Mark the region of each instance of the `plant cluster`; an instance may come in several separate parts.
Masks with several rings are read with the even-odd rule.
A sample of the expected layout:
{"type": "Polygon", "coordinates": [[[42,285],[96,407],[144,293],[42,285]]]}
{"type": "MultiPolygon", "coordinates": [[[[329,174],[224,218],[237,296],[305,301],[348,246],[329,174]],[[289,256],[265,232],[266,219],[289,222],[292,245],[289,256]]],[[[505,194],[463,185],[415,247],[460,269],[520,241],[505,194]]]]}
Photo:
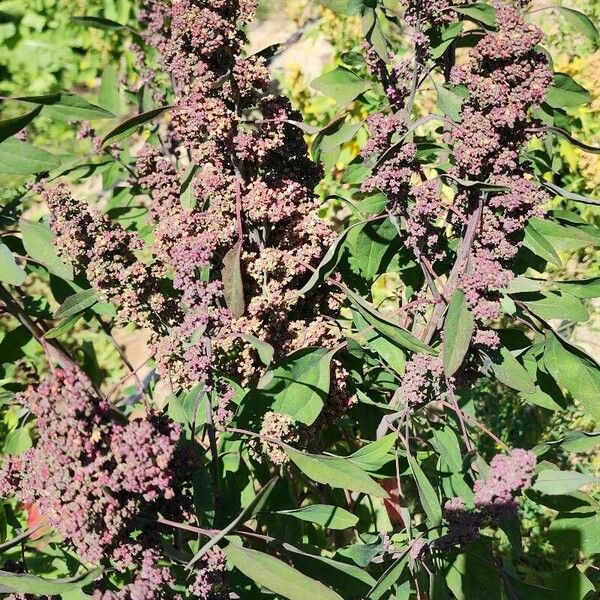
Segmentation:
{"type": "MultiPolygon", "coordinates": [[[[12,360],[1,365],[5,414],[14,415],[0,472],[2,557],[0,589],[9,598],[51,597],[125,600],[259,598],[317,599],[534,598],[549,594],[579,600],[591,597],[600,583],[591,565],[599,553],[598,479],[582,469],[567,469],[556,453],[587,453],[595,447],[600,416],[600,365],[568,339],[568,326],[590,319],[585,302],[600,296],[600,281],[546,276],[549,263],[560,273],[565,252],[600,246],[600,231],[573,211],[549,209],[554,196],[589,206],[600,201],[568,190],[548,174],[559,140],[598,153],[574,137],[571,108],[587,102],[589,94],[566,73],[555,73],[529,1],[320,0],[333,18],[361,24],[365,39],[336,57],[339,64],[310,84],[336,108],[324,124],[309,125],[272,78],[269,61],[286,47],[245,51],[258,4],[252,0],[140,0],[135,28],[106,17],[79,16],[79,24],[112,31],[130,53],[120,90],[99,105],[72,93],[7,98],[31,111],[0,123],[0,172],[33,176],[0,213],[0,295],[9,337],[27,336],[12,360]],[[508,395],[543,418],[579,411],[589,417],[586,428],[524,447],[504,440],[477,416],[483,402],[493,415],[508,395]],[[78,123],[78,137],[90,145],[93,156],[76,164],[28,143],[24,133],[40,115],[78,123]],[[112,339],[127,371],[116,383],[68,351],[82,323],[112,339]],[[536,545],[523,533],[524,511],[545,515],[543,538],[557,553],[553,573],[534,568],[536,545]],[[143,339],[147,358],[137,367],[114,337],[125,328],[143,339]],[[128,118],[105,126],[123,97],[128,99],[128,118]],[[59,566],[52,572],[30,568],[40,556],[59,566]],[[41,221],[31,220],[30,208],[40,203],[49,214],[41,221]]],[[[598,31],[586,16],[570,8],[566,14],[598,41],[598,31]]]]}

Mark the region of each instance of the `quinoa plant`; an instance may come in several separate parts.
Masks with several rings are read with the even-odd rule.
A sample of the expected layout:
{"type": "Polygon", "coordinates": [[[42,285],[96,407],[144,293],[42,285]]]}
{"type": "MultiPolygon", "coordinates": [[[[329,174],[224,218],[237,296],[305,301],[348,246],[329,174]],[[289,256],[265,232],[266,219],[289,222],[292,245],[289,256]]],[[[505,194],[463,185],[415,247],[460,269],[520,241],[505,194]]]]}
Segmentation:
{"type": "MultiPolygon", "coordinates": [[[[3,420],[8,424],[0,476],[1,594],[8,598],[54,597],[117,600],[264,598],[370,599],[591,598],[596,593],[600,530],[596,477],[582,469],[565,470],[562,455],[588,452],[596,446],[600,416],[600,365],[568,338],[573,324],[590,320],[586,302],[600,296],[599,280],[560,278],[566,252],[600,245],[600,231],[573,212],[547,209],[554,196],[592,206],[600,201],[566,190],[552,168],[559,140],[598,153],[572,135],[572,109],[589,102],[589,93],[567,74],[555,73],[536,19],[541,10],[526,0],[399,0],[320,0],[328,10],[361,23],[364,39],[310,86],[336,107],[332,121],[321,127],[306,124],[270,74],[270,60],[286,46],[250,53],[245,49],[257,5],[253,0],[140,0],[135,27],[98,16],[76,15],[79,26],[113,30],[128,52],[114,96],[128,100],[129,117],[114,123],[105,87],[102,102],[67,92],[3,99],[30,111],[0,123],[0,171],[25,177],[1,211],[0,291],[6,335],[1,339],[3,420]],[[537,446],[513,447],[477,417],[486,389],[508,389],[544,423],[552,413],[585,414],[585,426],[559,439],[539,436],[537,446]],[[39,115],[77,123],[79,139],[88,141],[89,156],[83,163],[29,144],[22,134],[39,115]],[[116,383],[91,362],[68,349],[83,327],[111,339],[127,371],[116,383]],[[540,544],[522,536],[521,504],[544,525],[540,536],[557,556],[552,573],[537,569],[540,544]],[[146,353],[134,363],[116,338],[124,329],[141,341],[146,353]],[[347,165],[339,160],[343,145],[360,142],[361,152],[347,165]]],[[[574,9],[560,7],[558,12],[598,41],[595,24],[574,9]]]]}

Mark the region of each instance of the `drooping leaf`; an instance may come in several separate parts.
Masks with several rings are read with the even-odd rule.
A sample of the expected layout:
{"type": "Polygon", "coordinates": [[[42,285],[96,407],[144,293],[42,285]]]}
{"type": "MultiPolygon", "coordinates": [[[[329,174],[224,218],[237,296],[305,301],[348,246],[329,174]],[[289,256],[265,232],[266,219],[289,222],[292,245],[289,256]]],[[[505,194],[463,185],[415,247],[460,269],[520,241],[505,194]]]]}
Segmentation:
{"type": "Polygon", "coordinates": [[[93,16],[75,16],[70,19],[74,22],[91,28],[95,28],[105,30],[118,30],[125,29],[128,27],[112,20],[101,17],[93,16]]]}
{"type": "Polygon", "coordinates": [[[290,447],[285,447],[285,452],[293,463],[307,476],[317,482],[328,485],[334,488],[340,488],[352,491],[361,492],[377,497],[384,498],[388,497],[387,492],[378,484],[362,469],[351,461],[340,457],[310,454],[298,451],[290,447]]]}
{"type": "Polygon", "coordinates": [[[68,297],[59,308],[56,313],[56,318],[65,318],[70,317],[82,312],[86,309],[89,308],[99,300],[94,289],[87,289],[89,290],[84,290],[68,297]]]}
{"type": "Polygon", "coordinates": [[[222,277],[223,287],[223,295],[227,306],[230,310],[235,318],[239,318],[244,315],[246,306],[245,303],[243,281],[241,269],[241,245],[237,244],[227,252],[223,259],[222,277]]]}
{"type": "Polygon", "coordinates": [[[573,79],[570,75],[563,73],[555,73],[553,84],[548,91],[546,95],[546,101],[552,108],[571,108],[586,104],[590,101],[591,97],[590,93],[573,79]]]}
{"type": "Polygon", "coordinates": [[[27,114],[3,121],[0,121],[0,143],[11,137],[26,127],[41,111],[41,107],[38,107],[27,114]]]}
{"type": "Polygon", "coordinates": [[[433,486],[423,471],[418,461],[413,456],[409,456],[408,459],[411,470],[415,479],[421,504],[432,526],[440,524],[442,520],[442,509],[436,492],[433,486]]]}
{"type": "Polygon", "coordinates": [[[0,281],[12,285],[19,286],[24,282],[27,276],[26,272],[22,268],[17,265],[15,258],[9,248],[4,244],[0,243],[0,281]]]}
{"type": "Polygon", "coordinates": [[[498,351],[489,353],[491,361],[490,366],[497,379],[506,385],[521,392],[532,393],[536,392],[535,379],[504,345],[498,351]]]}
{"type": "Polygon", "coordinates": [[[557,319],[569,320],[573,322],[583,322],[589,320],[590,316],[582,302],[570,294],[565,292],[558,293],[552,292],[540,292],[535,294],[536,298],[522,301],[524,305],[536,315],[546,320],[557,319]]]}
{"type": "Polygon", "coordinates": [[[136,132],[138,128],[152,121],[165,112],[173,107],[169,105],[156,108],[127,119],[105,135],[102,141],[103,148],[128,138],[136,132]]]}
{"type": "Polygon", "coordinates": [[[0,144],[0,173],[16,174],[21,175],[29,175],[53,170],[60,165],[60,160],[48,152],[22,141],[10,137],[0,144]]]}
{"type": "Polygon", "coordinates": [[[122,102],[120,93],[119,78],[119,69],[114,65],[108,65],[104,70],[102,76],[99,94],[99,102],[100,106],[112,114],[117,116],[121,114],[122,108],[122,102]]]}
{"type": "Polygon", "coordinates": [[[64,279],[73,280],[73,270],[71,266],[64,263],[59,257],[54,242],[54,235],[48,226],[44,223],[21,219],[20,226],[23,244],[30,257],[41,263],[52,273],[64,279]]]}
{"type": "Polygon", "coordinates": [[[347,289],[345,291],[353,306],[370,326],[393,342],[409,350],[416,352],[426,352],[430,354],[436,354],[436,351],[428,345],[424,343],[411,333],[400,325],[389,320],[382,314],[357,295],[347,289]]]}
{"type": "Polygon", "coordinates": [[[348,457],[352,462],[356,464],[361,468],[367,471],[374,471],[380,468],[395,456],[390,453],[396,442],[397,438],[397,434],[389,434],[381,438],[364,446],[348,457]]]}
{"type": "Polygon", "coordinates": [[[272,362],[274,357],[275,351],[272,345],[266,342],[261,340],[256,337],[249,334],[240,334],[240,338],[251,344],[256,350],[262,363],[268,367],[272,362]]]}
{"type": "Polygon", "coordinates": [[[529,222],[526,227],[523,243],[525,247],[526,247],[538,256],[549,262],[558,266],[562,265],[560,258],[553,247],[547,239],[537,230],[532,222],[529,222]]]}
{"type": "Polygon", "coordinates": [[[491,5],[482,3],[476,3],[471,5],[456,7],[453,9],[460,14],[464,15],[468,18],[483,24],[489,27],[494,27],[497,25],[495,9],[491,5]]]}
{"type": "Polygon", "coordinates": [[[552,333],[548,331],[544,355],[544,362],[548,371],[561,386],[567,389],[570,393],[581,405],[584,410],[596,420],[600,420],[600,367],[593,359],[577,348],[560,339],[552,333]]]}
{"type": "Polygon", "coordinates": [[[315,523],[330,529],[346,529],[355,526],[359,520],[357,516],[340,507],[336,506],[320,504],[315,504],[296,509],[277,511],[277,514],[287,515],[305,521],[315,523]]]}
{"type": "Polygon", "coordinates": [[[600,554],[600,512],[595,512],[591,514],[587,513],[571,513],[559,514],[550,525],[548,532],[549,540],[557,547],[563,549],[571,549],[575,551],[584,553],[585,556],[590,557],[600,554]]]}
{"type": "Polygon", "coordinates": [[[451,377],[460,367],[469,349],[471,340],[475,329],[475,323],[474,318],[468,306],[465,295],[461,290],[457,290],[452,297],[449,304],[444,326],[444,339],[443,354],[444,372],[447,377],[451,377]]]}
{"type": "Polygon", "coordinates": [[[581,33],[594,42],[598,42],[600,37],[598,30],[591,19],[586,15],[579,11],[572,8],[561,6],[552,7],[563,15],[575,31],[581,33]]]}
{"type": "Polygon", "coordinates": [[[344,67],[338,67],[322,75],[311,82],[312,88],[335,100],[338,105],[344,105],[352,101],[368,88],[368,83],[362,79],[352,71],[344,67]]]}
{"type": "Polygon", "coordinates": [[[328,396],[330,387],[331,363],[335,351],[328,351],[322,348],[304,348],[293,353],[280,362],[278,366],[268,374],[266,385],[260,386],[262,393],[272,400],[272,410],[288,415],[296,421],[312,425],[321,412],[328,396]]]}
{"type": "Polygon", "coordinates": [[[49,595],[55,596],[73,591],[88,585],[97,579],[102,574],[102,568],[83,573],[75,577],[60,579],[49,579],[27,574],[16,574],[3,571],[0,571],[0,591],[7,593],[12,593],[31,594],[36,596],[49,595]]]}
{"type": "Polygon", "coordinates": [[[4,452],[9,455],[20,455],[22,454],[32,447],[32,440],[28,430],[22,427],[7,433],[4,445],[4,452]]]}
{"type": "Polygon", "coordinates": [[[279,596],[292,600],[305,600],[312,598],[321,600],[343,600],[338,594],[318,581],[303,574],[279,559],[259,551],[245,548],[230,543],[224,550],[229,562],[244,574],[259,585],[270,590],[279,596]]]}
{"type": "Polygon", "coordinates": [[[566,494],[570,492],[578,490],[582,487],[594,483],[598,483],[600,480],[596,477],[575,471],[563,471],[551,469],[547,469],[542,471],[538,474],[532,487],[533,490],[549,495],[555,495],[566,494]]]}
{"type": "Polygon", "coordinates": [[[42,114],[50,118],[62,121],[73,121],[115,118],[115,115],[105,109],[91,103],[73,93],[60,92],[41,96],[22,96],[17,98],[19,101],[38,105],[43,107],[42,114]]]}

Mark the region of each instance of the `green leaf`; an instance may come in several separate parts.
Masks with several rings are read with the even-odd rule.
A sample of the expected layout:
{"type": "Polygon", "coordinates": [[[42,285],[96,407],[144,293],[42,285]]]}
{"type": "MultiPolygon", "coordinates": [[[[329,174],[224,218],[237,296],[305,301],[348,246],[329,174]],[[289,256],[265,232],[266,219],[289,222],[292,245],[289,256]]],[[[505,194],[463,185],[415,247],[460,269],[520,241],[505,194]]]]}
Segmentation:
{"type": "Polygon", "coordinates": [[[70,592],[88,585],[100,577],[102,572],[101,568],[86,572],[72,578],[56,579],[49,579],[27,574],[15,574],[3,571],[0,571],[0,592],[9,593],[13,593],[32,594],[36,596],[49,595],[54,596],[70,592]]]}
{"type": "Polygon", "coordinates": [[[546,95],[546,103],[553,108],[572,108],[591,102],[591,96],[589,92],[575,81],[571,76],[563,73],[555,73],[553,85],[551,86],[546,95]]]}
{"type": "Polygon", "coordinates": [[[579,11],[571,8],[560,6],[555,6],[553,8],[563,14],[565,18],[576,32],[582,33],[586,37],[594,42],[598,42],[600,37],[598,30],[591,19],[586,15],[579,11]]]}
{"type": "Polygon", "coordinates": [[[313,424],[321,412],[329,393],[330,385],[331,361],[335,352],[319,348],[303,348],[287,356],[275,369],[268,373],[266,377],[268,383],[264,386],[259,384],[263,394],[272,399],[272,410],[289,416],[296,421],[309,425],[313,424]]]}
{"type": "Polygon", "coordinates": [[[76,94],[62,92],[41,96],[24,96],[16,98],[19,101],[42,106],[43,110],[42,114],[50,118],[62,121],[73,121],[103,119],[113,119],[115,115],[104,109],[85,100],[76,94]]]}
{"type": "Polygon", "coordinates": [[[119,75],[119,69],[114,65],[108,65],[104,70],[102,76],[99,94],[99,105],[114,115],[120,115],[122,110],[122,103],[120,94],[119,75]]]}
{"type": "Polygon", "coordinates": [[[304,521],[315,523],[327,528],[341,530],[353,527],[357,524],[359,520],[357,516],[340,507],[330,505],[318,504],[314,504],[297,509],[277,511],[277,514],[288,515],[304,521]]]}
{"type": "Polygon", "coordinates": [[[341,258],[346,240],[349,234],[355,229],[364,226],[365,222],[361,222],[353,225],[344,231],[328,249],[324,255],[319,265],[313,272],[310,278],[304,286],[298,291],[298,295],[303,295],[309,292],[319,283],[323,281],[333,272],[341,258]]]}
{"type": "Polygon", "coordinates": [[[431,41],[431,57],[434,61],[441,57],[461,33],[464,27],[464,22],[461,21],[453,23],[437,28],[433,28],[426,32],[431,41]]]}
{"type": "Polygon", "coordinates": [[[241,244],[237,244],[227,252],[223,259],[223,267],[221,272],[221,276],[223,284],[223,296],[227,306],[235,318],[239,318],[244,315],[245,309],[244,289],[241,268],[241,244]]]}
{"type": "Polygon", "coordinates": [[[128,138],[136,132],[138,128],[150,122],[165,112],[173,107],[169,105],[156,108],[140,114],[125,120],[112,130],[106,134],[102,141],[103,148],[128,138]]]}
{"type": "Polygon", "coordinates": [[[350,102],[356,98],[369,87],[368,83],[360,78],[355,73],[344,67],[338,67],[333,70],[322,75],[311,82],[312,88],[335,100],[337,104],[344,105],[350,102]]]}
{"type": "Polygon", "coordinates": [[[32,447],[32,440],[28,430],[24,428],[20,428],[9,432],[6,436],[4,444],[4,452],[9,455],[21,455],[32,447]]]}
{"type": "Polygon", "coordinates": [[[382,498],[388,498],[388,493],[363,470],[351,461],[340,457],[309,454],[301,452],[286,445],[285,451],[290,460],[308,477],[319,483],[326,484],[334,488],[340,488],[363,493],[382,498]]]}
{"type": "Polygon", "coordinates": [[[60,165],[60,160],[56,157],[42,149],[32,146],[29,144],[13,138],[9,138],[0,144],[0,173],[4,173],[24,175],[29,175],[52,170],[60,165]]]}
{"type": "Polygon", "coordinates": [[[592,416],[595,420],[600,421],[600,367],[595,361],[580,350],[555,336],[552,332],[548,332],[544,355],[544,362],[548,371],[561,386],[567,389],[570,393],[581,405],[585,412],[592,416]]]}
{"type": "Polygon", "coordinates": [[[362,10],[365,0],[317,0],[319,4],[342,16],[352,16],[357,14],[362,10]]]}
{"type": "Polygon", "coordinates": [[[197,165],[192,164],[188,168],[183,178],[183,182],[180,191],[180,200],[183,208],[188,211],[192,211],[196,205],[196,199],[194,193],[192,184],[199,169],[197,165]]]}
{"type": "Polygon", "coordinates": [[[583,486],[599,482],[600,480],[596,477],[574,471],[560,471],[552,469],[547,469],[542,471],[538,474],[532,487],[533,490],[550,495],[560,495],[579,490],[583,486]]]}
{"type": "Polygon", "coordinates": [[[498,380],[508,386],[521,392],[533,394],[536,390],[535,379],[505,346],[498,351],[494,352],[490,352],[491,368],[498,380]]]}
{"type": "Polygon", "coordinates": [[[469,349],[471,340],[475,329],[475,323],[474,318],[468,306],[465,295],[461,290],[457,290],[453,295],[449,304],[444,326],[444,336],[443,355],[444,371],[446,376],[451,377],[460,367],[469,349]]]}
{"type": "Polygon", "coordinates": [[[322,600],[343,600],[338,594],[318,581],[306,576],[284,562],[272,556],[258,551],[245,548],[230,543],[224,550],[229,562],[254,582],[278,595],[291,600],[306,600],[310,598],[322,600]]]}
{"type": "Polygon", "coordinates": [[[470,19],[481,23],[489,27],[493,28],[497,26],[496,13],[493,7],[487,4],[480,3],[476,3],[472,5],[459,7],[454,7],[454,10],[470,19]]]}
{"type": "Polygon", "coordinates": [[[458,438],[455,432],[447,425],[442,428],[435,428],[432,430],[434,447],[439,455],[448,465],[454,473],[461,473],[463,466],[463,458],[458,438]]]}
{"type": "Polygon", "coordinates": [[[73,329],[76,324],[82,317],[84,313],[79,313],[72,316],[68,317],[64,319],[59,323],[44,334],[44,339],[54,339],[60,337],[64,335],[73,329]]]}
{"type": "Polygon", "coordinates": [[[574,322],[581,322],[588,321],[590,316],[584,305],[575,297],[565,292],[540,292],[536,294],[537,298],[532,300],[522,300],[523,304],[536,315],[545,320],[558,319],[568,320],[574,322]]]}
{"type": "Polygon", "coordinates": [[[534,227],[551,245],[557,251],[572,251],[591,246],[600,246],[600,234],[590,227],[579,225],[566,225],[555,220],[545,219],[539,219],[534,217],[529,221],[534,227]]]}
{"type": "Polygon", "coordinates": [[[331,131],[322,134],[322,139],[320,147],[323,152],[328,152],[347,142],[351,141],[362,127],[362,122],[358,123],[353,123],[341,122],[331,131]]]}
{"type": "Polygon", "coordinates": [[[345,292],[354,307],[368,324],[391,341],[414,352],[426,352],[432,354],[436,354],[435,350],[420,340],[407,330],[396,323],[389,320],[382,314],[349,289],[344,289],[345,292]]]}
{"type": "Polygon", "coordinates": [[[252,345],[256,350],[262,363],[268,367],[272,362],[274,357],[275,351],[272,345],[250,334],[240,334],[239,337],[252,345]]]}
{"type": "Polygon", "coordinates": [[[15,258],[9,248],[4,244],[0,243],[0,281],[12,285],[19,286],[24,282],[27,276],[26,272],[22,268],[17,265],[15,258]]]}
{"type": "Polygon", "coordinates": [[[435,84],[438,100],[438,106],[442,113],[455,122],[460,122],[461,109],[465,99],[465,95],[457,93],[455,86],[444,85],[442,86],[435,84]]]}
{"type": "Polygon", "coordinates": [[[360,227],[356,227],[349,231],[347,238],[347,244],[351,255],[350,264],[358,269],[367,280],[372,280],[379,272],[382,259],[389,249],[391,243],[398,235],[397,230],[389,218],[382,221],[367,221],[360,227]]]}
{"type": "Polygon", "coordinates": [[[560,258],[548,240],[537,230],[532,222],[530,222],[526,225],[523,245],[535,254],[545,260],[560,267],[562,263],[560,258]]]}
{"type": "Polygon", "coordinates": [[[574,430],[568,432],[562,439],[545,442],[535,447],[537,453],[542,454],[552,447],[557,446],[563,448],[568,452],[578,453],[579,452],[586,452],[594,448],[600,444],[600,431],[588,432],[578,430],[574,430]]]}
{"type": "Polygon", "coordinates": [[[0,143],[11,137],[26,127],[41,111],[41,107],[37,107],[36,109],[26,114],[0,122],[0,143]]]}
{"type": "Polygon", "coordinates": [[[67,280],[73,280],[73,270],[71,266],[64,263],[59,257],[54,242],[54,235],[48,226],[44,223],[31,221],[24,219],[20,219],[20,227],[23,244],[29,256],[35,260],[41,263],[47,268],[49,272],[67,280]]]}
{"type": "Polygon", "coordinates": [[[95,16],[75,16],[70,19],[76,23],[87,27],[105,30],[118,30],[125,29],[128,27],[112,20],[95,16]]]}
{"type": "Polygon", "coordinates": [[[436,491],[426,476],[418,462],[413,456],[409,456],[408,461],[416,483],[421,504],[430,522],[430,526],[434,526],[440,524],[442,520],[442,509],[436,491]]]}
{"type": "Polygon", "coordinates": [[[348,459],[361,468],[368,471],[373,471],[377,470],[390,461],[395,456],[390,453],[397,439],[397,435],[395,434],[389,434],[377,440],[366,445],[348,457],[348,459]]]}
{"type": "Polygon", "coordinates": [[[582,203],[596,205],[600,205],[600,198],[594,198],[573,192],[559,186],[550,182],[544,180],[540,182],[542,186],[553,192],[558,196],[571,200],[582,203]]]}
{"type": "Polygon", "coordinates": [[[88,289],[77,293],[68,297],[58,309],[55,316],[58,318],[67,318],[78,314],[94,305],[98,300],[96,293],[93,289],[88,289]]]}
{"type": "Polygon", "coordinates": [[[582,553],[587,557],[591,557],[600,553],[600,513],[594,513],[593,515],[585,514],[568,513],[566,514],[560,514],[550,525],[548,532],[549,539],[558,548],[563,549],[568,548],[582,553]]]}

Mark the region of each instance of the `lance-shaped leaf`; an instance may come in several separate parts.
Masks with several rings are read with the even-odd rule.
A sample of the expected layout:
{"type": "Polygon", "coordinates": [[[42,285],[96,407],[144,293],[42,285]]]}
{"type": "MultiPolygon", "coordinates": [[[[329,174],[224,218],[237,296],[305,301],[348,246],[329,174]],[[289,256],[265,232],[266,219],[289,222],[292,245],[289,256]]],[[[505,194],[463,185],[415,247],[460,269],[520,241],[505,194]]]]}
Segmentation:
{"type": "Polygon", "coordinates": [[[174,107],[169,105],[156,108],[139,114],[124,121],[108,133],[102,140],[102,147],[106,147],[110,145],[126,139],[135,133],[138,128],[152,121],[166,111],[174,107]]]}
{"type": "Polygon", "coordinates": [[[559,338],[552,332],[548,332],[544,355],[544,362],[548,371],[561,386],[565,388],[581,405],[583,409],[596,420],[600,420],[600,366],[590,357],[574,346],[559,338]]]}
{"type": "Polygon", "coordinates": [[[416,483],[421,504],[426,514],[432,525],[436,525],[442,522],[442,509],[436,492],[432,484],[426,476],[417,460],[413,457],[409,455],[409,464],[416,483]]]}
{"type": "Polygon", "coordinates": [[[570,75],[563,73],[556,73],[554,77],[554,81],[552,86],[548,91],[546,95],[546,102],[553,108],[571,108],[586,104],[591,100],[591,96],[589,92],[575,81],[570,75]]]}
{"type": "Polygon", "coordinates": [[[545,469],[538,474],[532,487],[533,490],[549,495],[557,495],[566,494],[578,490],[584,486],[596,483],[600,481],[597,477],[574,471],[563,471],[552,469],[545,469]]]}
{"type": "Polygon", "coordinates": [[[526,225],[523,245],[538,256],[549,262],[558,266],[562,265],[560,258],[550,243],[536,228],[531,222],[526,225]]]}
{"type": "Polygon", "coordinates": [[[43,115],[53,119],[64,121],[91,120],[98,119],[110,119],[116,116],[105,109],[91,103],[77,95],[72,93],[60,92],[41,96],[21,96],[12,99],[31,104],[36,104],[43,107],[43,115]]]}
{"type": "Polygon", "coordinates": [[[367,221],[352,225],[343,232],[328,249],[317,268],[313,272],[310,278],[307,282],[297,293],[303,295],[309,292],[317,285],[324,280],[333,272],[341,258],[347,238],[353,230],[364,226],[367,221]]]}
{"type": "Polygon", "coordinates": [[[591,19],[586,15],[579,11],[571,8],[560,6],[554,6],[547,9],[554,9],[564,16],[565,18],[576,31],[583,34],[589,39],[595,42],[598,42],[600,37],[598,30],[591,19]]]}
{"type": "Polygon", "coordinates": [[[553,192],[557,195],[567,199],[586,204],[596,205],[600,205],[600,198],[593,198],[567,190],[557,185],[550,182],[544,181],[540,181],[541,185],[549,190],[553,192]]]}
{"type": "Polygon", "coordinates": [[[50,171],[56,168],[60,165],[60,160],[48,152],[21,141],[10,137],[0,144],[0,173],[27,175],[43,172],[50,171]]]}
{"type": "Polygon", "coordinates": [[[554,133],[560,137],[565,139],[572,144],[588,153],[596,154],[600,154],[600,147],[592,146],[578,140],[572,136],[565,130],[557,127],[550,126],[545,128],[546,130],[554,133]]]}
{"type": "Polygon", "coordinates": [[[93,16],[75,16],[71,18],[73,22],[87,27],[105,30],[111,30],[115,31],[117,30],[128,29],[128,27],[112,20],[101,17],[93,16]]]}
{"type": "Polygon", "coordinates": [[[71,317],[80,313],[94,305],[98,300],[96,293],[93,289],[88,289],[77,293],[68,297],[59,308],[55,317],[64,319],[71,317]]]}
{"type": "Polygon", "coordinates": [[[54,242],[54,235],[48,226],[43,223],[20,219],[20,227],[23,244],[30,257],[44,265],[50,272],[64,279],[73,280],[73,270],[71,266],[64,263],[59,257],[54,242]]]}
{"type": "Polygon", "coordinates": [[[245,313],[245,303],[243,281],[241,267],[241,244],[237,244],[229,250],[223,259],[223,266],[221,275],[223,284],[223,295],[227,306],[231,311],[235,318],[240,318],[245,313]]]}
{"type": "Polygon", "coordinates": [[[230,543],[224,550],[229,562],[237,569],[260,586],[269,590],[278,596],[292,600],[308,600],[309,598],[323,600],[344,600],[338,594],[318,581],[303,574],[283,561],[268,554],[238,546],[230,543]]]}
{"type": "Polygon", "coordinates": [[[348,457],[353,463],[368,471],[375,471],[394,459],[394,455],[391,451],[397,439],[397,435],[394,433],[385,436],[377,440],[366,445],[348,457]]]}
{"type": "Polygon", "coordinates": [[[11,137],[26,127],[41,111],[41,107],[38,107],[27,114],[3,121],[0,122],[0,143],[11,137]]]}
{"type": "Polygon", "coordinates": [[[444,373],[449,377],[453,375],[461,365],[468,351],[475,328],[475,323],[474,318],[468,306],[465,295],[461,290],[457,290],[452,297],[449,305],[444,327],[444,338],[443,353],[444,373]]]}
{"type": "Polygon", "coordinates": [[[368,83],[361,78],[349,69],[342,67],[338,67],[333,70],[326,73],[311,82],[311,87],[316,90],[333,99],[340,105],[344,105],[353,100],[357,97],[369,87],[368,83]]]}
{"type": "Polygon", "coordinates": [[[348,289],[343,290],[350,300],[353,306],[366,322],[377,331],[392,341],[409,350],[416,352],[425,352],[436,355],[436,351],[428,345],[424,343],[411,333],[396,323],[389,320],[381,313],[371,306],[359,296],[348,289]]]}
{"type": "Polygon", "coordinates": [[[27,274],[22,268],[17,265],[15,258],[9,248],[4,244],[0,243],[0,281],[7,284],[16,286],[20,285],[25,281],[27,274]]]}
{"type": "Polygon", "coordinates": [[[31,594],[35,596],[49,595],[54,596],[71,592],[80,589],[96,580],[102,574],[102,569],[97,569],[82,574],[72,578],[56,579],[49,579],[27,574],[15,574],[3,571],[0,571],[0,592],[11,593],[31,594]]]}
{"type": "Polygon", "coordinates": [[[515,357],[507,348],[503,346],[498,351],[489,351],[490,366],[494,374],[499,381],[512,388],[532,395],[536,390],[535,380],[533,376],[515,357]]]}
{"type": "Polygon", "coordinates": [[[558,319],[569,320],[573,322],[583,322],[589,320],[590,316],[589,313],[581,301],[574,296],[566,292],[539,292],[532,295],[530,299],[521,301],[531,312],[545,320],[558,319]]]}
{"type": "Polygon", "coordinates": [[[329,394],[330,385],[331,363],[335,350],[328,351],[321,348],[305,348],[292,353],[264,378],[268,383],[261,387],[262,393],[272,400],[272,410],[288,415],[294,419],[307,425],[312,425],[319,415],[329,394]]]}
{"type": "Polygon", "coordinates": [[[489,27],[495,27],[497,23],[496,18],[496,14],[494,8],[488,4],[480,3],[476,3],[472,5],[461,7],[455,7],[456,12],[462,14],[468,18],[481,23],[489,27]]]}
{"type": "Polygon", "coordinates": [[[337,506],[318,504],[306,506],[297,509],[277,511],[276,514],[287,515],[305,521],[314,523],[330,529],[346,529],[355,526],[359,520],[357,516],[342,508],[337,506]]]}
{"type": "Polygon", "coordinates": [[[346,489],[351,491],[362,492],[376,497],[387,498],[388,493],[364,471],[350,460],[335,456],[314,455],[302,452],[285,445],[285,452],[293,463],[308,477],[319,483],[326,484],[334,488],[346,489]]]}

